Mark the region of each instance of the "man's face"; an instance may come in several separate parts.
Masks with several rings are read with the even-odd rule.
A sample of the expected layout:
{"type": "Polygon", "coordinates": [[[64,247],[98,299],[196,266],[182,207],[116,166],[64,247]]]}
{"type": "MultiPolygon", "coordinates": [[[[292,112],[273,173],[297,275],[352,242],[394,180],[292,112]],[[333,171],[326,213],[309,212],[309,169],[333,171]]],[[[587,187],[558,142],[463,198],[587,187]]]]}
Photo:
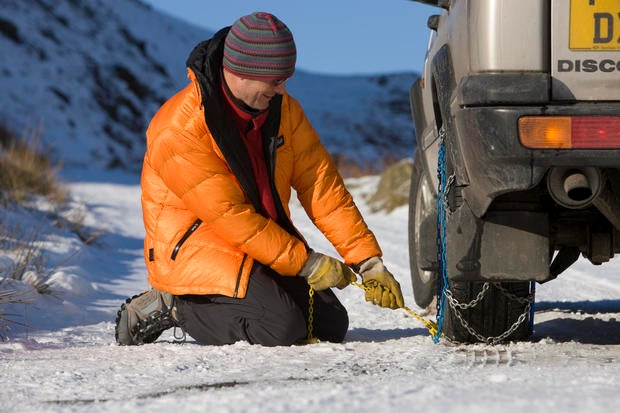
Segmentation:
{"type": "Polygon", "coordinates": [[[286,80],[278,81],[268,81],[247,79],[234,76],[234,81],[228,83],[229,88],[234,96],[235,97],[250,107],[257,110],[264,110],[268,108],[270,100],[277,94],[282,94],[285,92],[286,80]]]}

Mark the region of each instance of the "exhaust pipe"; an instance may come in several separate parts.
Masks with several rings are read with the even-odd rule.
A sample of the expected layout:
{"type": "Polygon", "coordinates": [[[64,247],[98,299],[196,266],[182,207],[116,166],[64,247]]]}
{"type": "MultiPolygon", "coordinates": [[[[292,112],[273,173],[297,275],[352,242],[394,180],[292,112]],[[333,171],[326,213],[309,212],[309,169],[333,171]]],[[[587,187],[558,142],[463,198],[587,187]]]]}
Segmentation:
{"type": "Polygon", "coordinates": [[[571,209],[582,209],[591,205],[596,197],[600,194],[604,185],[604,180],[601,172],[598,168],[588,167],[578,169],[566,167],[554,167],[550,171],[547,177],[547,184],[549,192],[555,202],[564,207],[571,209]]]}
{"type": "Polygon", "coordinates": [[[620,230],[620,201],[605,183],[605,177],[599,168],[589,167],[578,168],[568,167],[552,167],[547,176],[547,185],[550,195],[556,203],[566,208],[573,209],[582,209],[594,205],[610,222],[616,229],[620,230]]]}

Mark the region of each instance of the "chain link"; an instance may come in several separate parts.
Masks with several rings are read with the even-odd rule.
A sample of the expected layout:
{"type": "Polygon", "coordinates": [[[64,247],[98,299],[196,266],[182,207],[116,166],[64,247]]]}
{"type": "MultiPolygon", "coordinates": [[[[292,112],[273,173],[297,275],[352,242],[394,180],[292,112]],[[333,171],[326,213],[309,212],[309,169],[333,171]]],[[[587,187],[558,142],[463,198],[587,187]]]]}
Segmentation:
{"type": "Polygon", "coordinates": [[[531,306],[531,302],[528,302],[523,313],[519,315],[516,321],[505,331],[501,334],[495,337],[486,337],[476,332],[462,316],[459,310],[453,307],[453,312],[456,317],[459,321],[462,326],[473,336],[481,342],[492,345],[497,344],[503,341],[508,337],[524,322],[530,311],[531,306]]]}
{"type": "Polygon", "coordinates": [[[528,296],[524,297],[520,297],[514,294],[507,290],[498,282],[492,284],[506,297],[513,301],[515,301],[521,304],[525,304],[532,303],[534,299],[534,294],[532,293],[528,294],[528,296]]]}
{"type": "Polygon", "coordinates": [[[447,290],[445,293],[448,301],[452,307],[464,310],[468,309],[473,308],[483,299],[486,293],[490,286],[490,283],[484,283],[482,289],[474,299],[468,303],[459,303],[453,296],[451,290],[447,290]]]}
{"type": "Polygon", "coordinates": [[[313,331],[314,325],[314,295],[315,291],[310,285],[308,293],[309,294],[308,303],[308,324],[307,328],[308,332],[307,335],[306,343],[310,344],[318,342],[318,339],[314,337],[313,331]]]}
{"type": "Polygon", "coordinates": [[[451,215],[452,213],[449,202],[449,195],[456,181],[455,173],[446,178],[445,188],[444,192],[441,196],[441,201],[443,206],[443,210],[447,215],[451,215]]]}

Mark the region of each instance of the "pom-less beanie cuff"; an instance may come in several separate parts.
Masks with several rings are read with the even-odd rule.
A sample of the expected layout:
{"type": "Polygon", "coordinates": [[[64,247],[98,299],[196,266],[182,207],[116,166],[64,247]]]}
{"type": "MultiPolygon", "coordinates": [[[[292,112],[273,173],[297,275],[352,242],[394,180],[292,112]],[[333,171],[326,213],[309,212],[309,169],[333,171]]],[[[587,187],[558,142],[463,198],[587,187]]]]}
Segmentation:
{"type": "Polygon", "coordinates": [[[236,75],[241,77],[260,80],[283,80],[292,76],[295,70],[296,56],[296,48],[292,34],[286,25],[273,15],[265,12],[257,12],[239,18],[232,26],[225,40],[223,63],[224,68],[236,75]]]}

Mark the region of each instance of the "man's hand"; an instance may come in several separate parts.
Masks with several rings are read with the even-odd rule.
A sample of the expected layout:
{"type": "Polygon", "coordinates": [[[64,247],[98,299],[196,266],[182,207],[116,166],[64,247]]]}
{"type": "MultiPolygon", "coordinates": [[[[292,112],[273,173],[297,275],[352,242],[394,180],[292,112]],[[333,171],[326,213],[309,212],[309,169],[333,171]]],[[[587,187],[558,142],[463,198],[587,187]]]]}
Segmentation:
{"type": "Polygon", "coordinates": [[[379,256],[370,258],[362,263],[359,267],[359,272],[362,277],[365,290],[365,300],[382,307],[394,309],[404,307],[404,301],[399,283],[395,279],[393,275],[387,270],[379,256]]]}
{"type": "Polygon", "coordinates": [[[357,279],[351,268],[334,258],[320,253],[311,252],[306,262],[300,271],[299,275],[306,278],[308,283],[314,290],[319,291],[334,287],[342,289],[357,279]]]}

